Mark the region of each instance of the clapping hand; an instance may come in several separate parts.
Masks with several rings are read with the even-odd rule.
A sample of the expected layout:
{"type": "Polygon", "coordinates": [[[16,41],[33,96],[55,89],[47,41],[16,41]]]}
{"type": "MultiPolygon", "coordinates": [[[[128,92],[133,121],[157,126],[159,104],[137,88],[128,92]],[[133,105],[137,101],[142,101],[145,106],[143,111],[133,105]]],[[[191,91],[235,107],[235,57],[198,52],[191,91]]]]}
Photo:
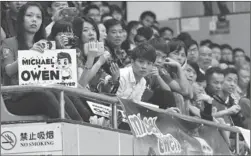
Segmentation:
{"type": "Polygon", "coordinates": [[[115,63],[111,63],[110,71],[111,71],[113,81],[117,81],[120,76],[120,71],[118,65],[115,63]]]}

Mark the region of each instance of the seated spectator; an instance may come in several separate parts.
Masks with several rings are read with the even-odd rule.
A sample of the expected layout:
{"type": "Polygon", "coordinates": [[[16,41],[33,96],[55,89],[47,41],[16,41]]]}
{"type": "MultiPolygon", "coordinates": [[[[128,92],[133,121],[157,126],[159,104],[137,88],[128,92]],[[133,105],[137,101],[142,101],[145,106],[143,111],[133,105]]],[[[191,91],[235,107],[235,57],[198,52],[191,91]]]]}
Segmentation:
{"type": "Polygon", "coordinates": [[[117,21],[122,21],[123,19],[123,12],[121,8],[119,6],[115,5],[111,5],[110,7],[111,9],[110,13],[114,19],[119,20],[117,21]]]}
{"type": "Polygon", "coordinates": [[[250,80],[250,70],[240,69],[238,72],[238,79],[239,77],[238,85],[236,89],[237,95],[235,95],[241,98],[246,96],[247,92],[246,93],[250,80]]]}
{"type": "Polygon", "coordinates": [[[48,5],[47,11],[50,16],[51,16],[51,21],[52,21],[48,26],[47,25],[45,29],[46,31],[46,36],[50,36],[49,35],[51,32],[52,26],[54,25],[55,21],[56,21],[60,19],[59,14],[60,10],[64,9],[65,8],[69,7],[69,6],[68,2],[64,1],[61,2],[57,1],[50,1],[49,0],[48,5]]]}
{"type": "Polygon", "coordinates": [[[101,16],[105,14],[110,14],[111,13],[111,9],[109,4],[107,3],[109,2],[102,1],[102,5],[98,8],[100,8],[100,12],[101,16]]]}
{"type": "Polygon", "coordinates": [[[110,13],[106,13],[102,15],[101,18],[101,22],[104,23],[108,20],[111,19],[113,19],[112,15],[110,13]]]}
{"type": "Polygon", "coordinates": [[[221,53],[222,51],[221,55],[222,54],[221,58],[220,63],[224,63],[228,65],[232,65],[233,63],[233,55],[232,48],[231,46],[227,44],[223,44],[222,46],[221,44],[221,53]]]}
{"type": "Polygon", "coordinates": [[[103,23],[99,23],[98,25],[100,36],[99,42],[100,41],[101,42],[105,42],[107,35],[106,31],[107,33],[106,28],[103,23]]]}
{"type": "Polygon", "coordinates": [[[172,29],[168,27],[164,27],[160,29],[159,34],[160,32],[160,37],[162,37],[166,42],[167,44],[173,37],[174,33],[172,29]]]}
{"type": "Polygon", "coordinates": [[[136,45],[138,45],[144,42],[146,42],[150,40],[153,36],[153,29],[152,31],[151,27],[142,27],[137,30],[137,34],[134,39],[136,45]]]}
{"type": "MultiPolygon", "coordinates": [[[[44,13],[42,7],[37,3],[32,2],[28,2],[20,8],[19,13],[17,17],[17,23],[20,27],[17,27],[17,36],[4,40],[2,46],[1,51],[2,57],[2,61],[1,65],[3,72],[4,85],[19,85],[18,78],[18,50],[42,49],[42,44],[38,41],[45,39],[44,20],[44,13]]],[[[59,113],[60,107],[59,102],[51,91],[37,91],[35,92],[21,93],[21,92],[6,95],[4,100],[7,108],[11,113],[19,115],[36,115],[41,114],[49,116],[51,118],[59,118],[59,113]]],[[[77,120],[78,118],[74,118],[77,120]]]]}
{"type": "Polygon", "coordinates": [[[213,59],[217,60],[219,62],[221,59],[221,48],[219,44],[213,43],[210,45],[210,49],[212,50],[212,55],[213,59]]]}
{"type": "Polygon", "coordinates": [[[144,77],[148,75],[152,68],[156,58],[156,52],[154,48],[150,45],[146,43],[142,43],[142,44],[133,49],[132,56],[132,61],[131,66],[126,67],[122,69],[120,69],[120,77],[119,82],[120,84],[117,92],[116,95],[121,98],[130,99],[136,101],[141,101],[142,96],[146,87],[146,81],[144,77]]]}
{"type": "Polygon", "coordinates": [[[210,47],[212,43],[212,41],[208,39],[204,40],[203,39],[200,43],[200,46],[205,46],[210,47]]]}
{"type": "MultiPolygon", "coordinates": [[[[148,43],[153,46],[156,50],[156,60],[153,68],[147,77],[145,77],[147,83],[147,87],[142,98],[143,101],[151,103],[158,105],[160,109],[166,109],[172,107],[176,107],[175,100],[170,88],[166,82],[162,79],[163,73],[161,70],[165,70],[164,67],[165,61],[169,52],[169,48],[165,42],[162,38],[152,38],[148,43]]],[[[169,81],[171,80],[170,78],[169,81]]]]}
{"type": "Polygon", "coordinates": [[[198,64],[200,68],[200,70],[204,75],[205,73],[205,71],[211,67],[212,63],[212,51],[209,47],[205,46],[201,46],[199,51],[199,55],[198,64]]]}
{"type": "Polygon", "coordinates": [[[236,64],[240,63],[238,64],[240,64],[244,62],[245,60],[245,53],[243,49],[239,48],[235,48],[233,51],[233,62],[236,64]]]}
{"type": "Polygon", "coordinates": [[[137,31],[140,27],[140,23],[137,21],[130,21],[127,26],[126,30],[128,35],[127,36],[126,42],[125,40],[122,44],[122,48],[125,49],[126,53],[127,52],[130,50],[131,50],[136,47],[134,40],[135,36],[137,35],[137,31]]]}
{"type": "Polygon", "coordinates": [[[93,19],[96,23],[97,24],[101,21],[100,10],[98,6],[94,5],[90,5],[86,7],[85,8],[83,11],[82,17],[83,16],[85,16],[93,19]]]}
{"type": "MultiPolygon", "coordinates": [[[[7,38],[13,37],[17,35],[16,26],[18,13],[21,7],[25,4],[26,4],[26,1],[10,1],[5,3],[9,3],[9,10],[5,12],[5,13],[1,11],[4,16],[2,16],[1,22],[1,26],[6,35],[6,39],[7,38]]],[[[2,30],[1,31],[2,33],[2,30]]]]}
{"type": "Polygon", "coordinates": [[[189,40],[185,42],[186,46],[188,50],[187,51],[187,60],[192,62],[197,63],[199,55],[199,48],[197,42],[194,40],[189,40]]]}
{"type": "Polygon", "coordinates": [[[154,23],[155,20],[156,22],[156,14],[151,11],[147,11],[143,12],[140,16],[140,21],[143,26],[147,27],[151,27],[154,23]]]}

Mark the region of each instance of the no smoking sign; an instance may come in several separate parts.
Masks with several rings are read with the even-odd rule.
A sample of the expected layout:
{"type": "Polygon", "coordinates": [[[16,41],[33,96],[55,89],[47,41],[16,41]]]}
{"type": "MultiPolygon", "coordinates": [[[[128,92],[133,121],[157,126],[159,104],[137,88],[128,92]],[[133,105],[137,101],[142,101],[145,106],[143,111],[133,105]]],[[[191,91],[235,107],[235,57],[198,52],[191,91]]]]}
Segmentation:
{"type": "Polygon", "coordinates": [[[4,150],[10,150],[14,148],[17,142],[17,139],[14,133],[9,131],[6,131],[2,133],[1,136],[1,148],[4,150]]]}

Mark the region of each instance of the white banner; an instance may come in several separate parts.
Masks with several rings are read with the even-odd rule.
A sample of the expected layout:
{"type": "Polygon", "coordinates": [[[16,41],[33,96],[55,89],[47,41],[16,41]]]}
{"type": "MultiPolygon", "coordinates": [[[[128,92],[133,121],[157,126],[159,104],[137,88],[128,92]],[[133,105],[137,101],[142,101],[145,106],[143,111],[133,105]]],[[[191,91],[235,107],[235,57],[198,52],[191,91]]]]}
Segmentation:
{"type": "Polygon", "coordinates": [[[245,129],[241,127],[235,126],[237,128],[242,132],[240,133],[244,136],[243,137],[249,148],[250,150],[250,130],[249,129],[245,129]]]}
{"type": "Polygon", "coordinates": [[[19,85],[41,85],[60,84],[66,86],[73,87],[77,87],[77,68],[76,49],[60,49],[58,50],[46,50],[42,53],[32,50],[26,50],[18,51],[18,55],[19,77],[19,85]]]}
{"type": "Polygon", "coordinates": [[[62,152],[62,139],[61,124],[55,123],[51,124],[43,124],[39,125],[39,124],[35,125],[29,124],[31,125],[22,125],[14,126],[8,125],[4,127],[2,124],[1,131],[1,154],[23,154],[27,155],[29,153],[32,155],[38,154],[41,155],[44,153],[50,154],[52,152],[62,152]]]}

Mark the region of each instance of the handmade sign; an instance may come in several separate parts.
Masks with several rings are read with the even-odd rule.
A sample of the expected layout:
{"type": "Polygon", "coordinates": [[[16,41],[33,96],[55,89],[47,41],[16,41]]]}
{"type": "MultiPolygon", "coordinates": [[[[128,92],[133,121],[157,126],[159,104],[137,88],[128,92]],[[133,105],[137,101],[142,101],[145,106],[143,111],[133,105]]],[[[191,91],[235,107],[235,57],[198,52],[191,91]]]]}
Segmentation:
{"type": "Polygon", "coordinates": [[[76,53],[76,49],[63,49],[59,50],[46,50],[42,53],[32,50],[26,50],[18,51],[19,83],[19,85],[41,85],[60,84],[66,86],[73,87],[77,87],[77,70],[76,53]]]}

